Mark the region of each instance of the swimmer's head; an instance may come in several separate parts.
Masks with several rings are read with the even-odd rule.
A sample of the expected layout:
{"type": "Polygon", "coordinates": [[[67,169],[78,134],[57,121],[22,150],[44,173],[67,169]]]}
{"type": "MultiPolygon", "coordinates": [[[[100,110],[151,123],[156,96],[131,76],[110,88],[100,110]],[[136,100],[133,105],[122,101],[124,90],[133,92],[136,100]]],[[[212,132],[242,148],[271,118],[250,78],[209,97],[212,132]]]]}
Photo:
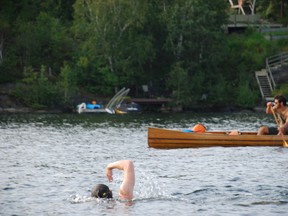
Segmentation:
{"type": "Polygon", "coordinates": [[[112,198],[112,192],[109,188],[109,187],[103,184],[99,184],[95,186],[92,190],[91,195],[92,197],[101,198],[112,198]]]}

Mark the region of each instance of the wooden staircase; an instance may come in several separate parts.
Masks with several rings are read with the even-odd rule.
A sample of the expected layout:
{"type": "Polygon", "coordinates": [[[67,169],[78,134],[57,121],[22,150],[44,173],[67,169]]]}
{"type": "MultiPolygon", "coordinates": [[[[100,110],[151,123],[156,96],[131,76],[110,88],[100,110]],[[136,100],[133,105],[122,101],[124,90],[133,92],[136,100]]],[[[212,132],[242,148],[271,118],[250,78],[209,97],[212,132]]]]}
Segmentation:
{"type": "Polygon", "coordinates": [[[255,74],[258,85],[263,99],[265,99],[267,101],[273,100],[273,96],[272,95],[273,88],[266,69],[262,69],[261,71],[256,71],[255,74]]]}
{"type": "MultiPolygon", "coordinates": [[[[277,55],[266,58],[266,68],[255,72],[256,79],[261,93],[262,97],[265,101],[269,101],[273,100],[273,96],[272,91],[276,88],[276,84],[274,80],[274,76],[278,76],[277,73],[279,73],[279,68],[283,67],[288,65],[288,52],[284,52],[286,53],[281,53],[277,55]]],[[[288,71],[283,71],[285,72],[283,73],[288,73],[288,71]]]]}

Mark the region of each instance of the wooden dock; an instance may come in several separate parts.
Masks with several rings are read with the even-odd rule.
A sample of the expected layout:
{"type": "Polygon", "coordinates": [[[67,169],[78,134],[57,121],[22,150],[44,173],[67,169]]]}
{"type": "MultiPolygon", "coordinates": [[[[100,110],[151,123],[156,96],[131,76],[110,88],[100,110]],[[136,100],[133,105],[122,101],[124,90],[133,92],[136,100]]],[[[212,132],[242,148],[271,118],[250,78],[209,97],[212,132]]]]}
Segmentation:
{"type": "Polygon", "coordinates": [[[165,112],[169,110],[170,110],[171,106],[170,108],[169,102],[170,104],[173,100],[169,98],[131,98],[130,101],[138,104],[144,109],[142,110],[149,111],[156,111],[165,112]]]}
{"type": "Polygon", "coordinates": [[[164,105],[169,103],[172,102],[172,99],[168,98],[131,98],[131,102],[133,102],[137,103],[141,105],[153,105],[153,106],[157,105],[162,106],[164,103],[164,105]]]}

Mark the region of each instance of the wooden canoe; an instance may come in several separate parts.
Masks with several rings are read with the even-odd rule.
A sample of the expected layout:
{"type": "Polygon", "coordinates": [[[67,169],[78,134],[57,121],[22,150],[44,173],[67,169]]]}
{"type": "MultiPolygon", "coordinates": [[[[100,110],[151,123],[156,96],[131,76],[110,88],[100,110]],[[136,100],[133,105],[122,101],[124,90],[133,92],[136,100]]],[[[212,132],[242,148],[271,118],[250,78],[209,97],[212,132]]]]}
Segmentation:
{"type": "MultiPolygon", "coordinates": [[[[185,132],[177,130],[173,130],[157,128],[148,128],[148,146],[153,148],[162,149],[188,148],[213,147],[219,146],[224,147],[233,147],[256,146],[275,146],[283,146],[283,141],[281,136],[273,135],[265,135],[257,136],[257,132],[242,132],[238,135],[228,135],[227,132],[211,132],[201,133],[185,132]]],[[[286,140],[288,140],[288,136],[284,136],[286,140]]]]}

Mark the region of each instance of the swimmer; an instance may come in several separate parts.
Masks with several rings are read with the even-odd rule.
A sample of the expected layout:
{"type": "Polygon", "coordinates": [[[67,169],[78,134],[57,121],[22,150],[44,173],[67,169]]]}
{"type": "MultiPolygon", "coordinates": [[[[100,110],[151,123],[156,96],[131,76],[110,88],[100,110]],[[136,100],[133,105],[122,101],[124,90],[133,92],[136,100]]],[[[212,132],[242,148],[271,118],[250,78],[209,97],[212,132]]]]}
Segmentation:
{"type": "MultiPolygon", "coordinates": [[[[123,170],[123,181],[119,189],[118,196],[119,194],[119,199],[124,200],[132,200],[133,198],[133,193],[135,182],[135,178],[134,165],[132,161],[130,160],[121,160],[108,164],[106,168],[106,175],[108,179],[109,183],[113,181],[113,169],[123,170]]],[[[112,192],[107,185],[103,184],[97,184],[92,190],[91,196],[93,197],[100,198],[113,198],[113,196],[112,192]]]]}

